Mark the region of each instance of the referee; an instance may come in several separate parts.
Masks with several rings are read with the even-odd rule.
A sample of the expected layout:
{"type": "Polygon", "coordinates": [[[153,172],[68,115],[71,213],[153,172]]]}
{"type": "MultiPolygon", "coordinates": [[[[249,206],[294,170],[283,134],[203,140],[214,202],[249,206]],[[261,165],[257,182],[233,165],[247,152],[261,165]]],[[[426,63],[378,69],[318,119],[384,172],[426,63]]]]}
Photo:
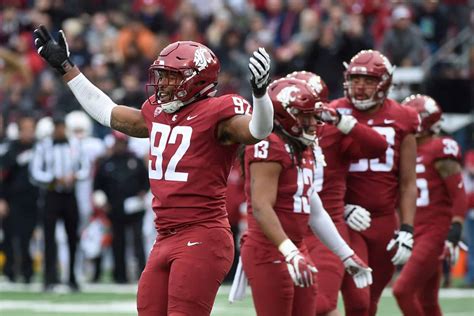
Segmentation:
{"type": "Polygon", "coordinates": [[[64,116],[57,115],[52,118],[55,126],[52,138],[47,138],[36,145],[31,166],[31,177],[39,185],[46,189],[43,220],[44,228],[45,256],[44,287],[45,291],[54,291],[54,286],[58,283],[57,264],[57,247],[55,239],[56,223],[59,218],[64,221],[68,241],[69,255],[69,286],[72,292],[80,291],[74,273],[76,248],[78,240],[78,223],[79,219],[78,210],[75,194],[75,182],[87,178],[90,171],[90,166],[86,155],[82,153],[79,144],[67,138],[65,126],[64,116]]]}

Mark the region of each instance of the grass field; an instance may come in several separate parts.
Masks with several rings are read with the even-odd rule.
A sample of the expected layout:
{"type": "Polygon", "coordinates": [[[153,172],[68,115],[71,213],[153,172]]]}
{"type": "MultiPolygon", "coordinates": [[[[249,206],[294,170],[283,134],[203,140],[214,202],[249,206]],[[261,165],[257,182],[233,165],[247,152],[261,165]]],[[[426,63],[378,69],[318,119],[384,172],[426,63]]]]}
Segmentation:
{"type": "MultiPolygon", "coordinates": [[[[46,294],[41,292],[40,284],[34,284],[28,288],[23,285],[13,285],[0,281],[0,315],[5,316],[110,316],[121,316],[136,315],[135,308],[135,296],[136,286],[121,286],[109,284],[101,285],[85,285],[81,293],[71,294],[64,289],[63,293],[46,294]]],[[[440,294],[443,311],[445,316],[474,316],[474,290],[453,290],[442,290],[440,294]]],[[[251,298],[247,297],[244,301],[231,304],[227,303],[228,286],[223,286],[220,290],[213,311],[212,316],[246,316],[255,315],[251,298]]],[[[380,302],[378,315],[389,316],[401,315],[394,300],[388,289],[380,302]]]]}

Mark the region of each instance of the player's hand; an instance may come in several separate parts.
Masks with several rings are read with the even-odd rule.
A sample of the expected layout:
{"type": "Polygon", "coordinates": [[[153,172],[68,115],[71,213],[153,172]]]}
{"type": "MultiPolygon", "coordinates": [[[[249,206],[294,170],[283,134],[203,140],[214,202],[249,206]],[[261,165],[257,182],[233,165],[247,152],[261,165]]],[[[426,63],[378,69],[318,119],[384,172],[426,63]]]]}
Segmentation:
{"type": "Polygon", "coordinates": [[[289,273],[293,281],[296,286],[305,287],[309,287],[313,285],[314,281],[313,274],[317,272],[317,269],[313,266],[309,264],[305,258],[298,250],[294,250],[285,257],[285,259],[289,273]]]}
{"type": "Polygon", "coordinates": [[[363,261],[355,254],[345,259],[343,263],[348,274],[352,276],[357,288],[363,288],[372,284],[373,281],[372,276],[372,269],[363,261]]]}
{"type": "Polygon", "coordinates": [[[363,231],[370,227],[371,223],[371,217],[370,213],[364,208],[360,206],[351,204],[347,204],[344,208],[344,217],[346,222],[350,228],[356,231],[363,231]]]}
{"type": "Polygon", "coordinates": [[[254,51],[249,61],[249,67],[251,75],[250,81],[252,89],[254,96],[258,98],[263,96],[266,93],[267,87],[270,81],[270,66],[271,62],[270,57],[263,47],[257,49],[259,50],[254,51]]]}
{"type": "Polygon", "coordinates": [[[443,253],[440,257],[440,259],[445,260],[449,263],[450,266],[454,266],[459,258],[459,246],[455,245],[451,242],[447,240],[445,242],[443,253]]]}
{"type": "Polygon", "coordinates": [[[396,247],[396,253],[391,260],[394,265],[401,265],[405,264],[408,260],[411,254],[414,242],[413,237],[413,227],[406,224],[402,224],[400,230],[394,234],[394,236],[387,246],[386,250],[390,251],[396,247]]]}
{"type": "Polygon", "coordinates": [[[40,25],[33,33],[35,46],[39,55],[45,59],[50,66],[54,68],[63,75],[69,70],[75,66],[69,58],[70,53],[66,39],[63,31],[61,29],[58,34],[58,41],[56,42],[50,33],[44,25],[40,25]]]}
{"type": "Polygon", "coordinates": [[[447,238],[445,242],[444,252],[443,253],[442,258],[449,261],[450,265],[455,265],[459,257],[459,248],[458,244],[461,238],[462,230],[462,224],[459,222],[453,222],[450,229],[448,233],[447,238]]]}
{"type": "Polygon", "coordinates": [[[334,125],[336,125],[340,122],[341,114],[334,109],[323,105],[323,106],[319,108],[317,114],[317,118],[322,122],[334,125]]]}

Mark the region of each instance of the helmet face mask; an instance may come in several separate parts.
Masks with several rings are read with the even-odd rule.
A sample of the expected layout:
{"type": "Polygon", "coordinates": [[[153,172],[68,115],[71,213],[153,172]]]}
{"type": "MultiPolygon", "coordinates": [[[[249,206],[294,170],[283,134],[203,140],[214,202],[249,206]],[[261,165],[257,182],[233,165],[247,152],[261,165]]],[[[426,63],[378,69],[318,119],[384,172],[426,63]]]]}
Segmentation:
{"type": "Polygon", "coordinates": [[[344,86],[344,91],[346,96],[353,105],[359,110],[364,111],[383,103],[388,94],[392,79],[392,76],[394,68],[386,57],[378,51],[372,50],[362,50],[352,58],[349,64],[343,64],[346,68],[344,75],[345,79],[344,86]],[[353,79],[360,76],[375,78],[378,82],[372,95],[367,98],[362,100],[355,95],[353,79]]]}
{"type": "Polygon", "coordinates": [[[148,99],[151,104],[161,106],[165,112],[172,113],[178,110],[183,106],[205,97],[215,95],[217,82],[218,73],[220,69],[220,65],[219,61],[215,55],[210,49],[203,45],[192,41],[185,41],[171,44],[164,48],[149,69],[149,80],[147,86],[147,94],[150,95],[149,89],[151,88],[153,95],[148,99]]]}

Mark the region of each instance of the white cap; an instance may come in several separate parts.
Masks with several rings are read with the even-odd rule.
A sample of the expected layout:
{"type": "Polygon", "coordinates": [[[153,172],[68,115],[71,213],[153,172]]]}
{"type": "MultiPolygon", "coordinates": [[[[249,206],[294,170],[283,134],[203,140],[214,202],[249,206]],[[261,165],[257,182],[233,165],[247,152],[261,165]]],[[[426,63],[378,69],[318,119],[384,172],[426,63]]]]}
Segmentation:
{"type": "Polygon", "coordinates": [[[392,19],[393,21],[397,21],[401,19],[407,19],[411,18],[411,13],[407,6],[401,5],[399,5],[393,10],[392,15],[392,19]]]}

